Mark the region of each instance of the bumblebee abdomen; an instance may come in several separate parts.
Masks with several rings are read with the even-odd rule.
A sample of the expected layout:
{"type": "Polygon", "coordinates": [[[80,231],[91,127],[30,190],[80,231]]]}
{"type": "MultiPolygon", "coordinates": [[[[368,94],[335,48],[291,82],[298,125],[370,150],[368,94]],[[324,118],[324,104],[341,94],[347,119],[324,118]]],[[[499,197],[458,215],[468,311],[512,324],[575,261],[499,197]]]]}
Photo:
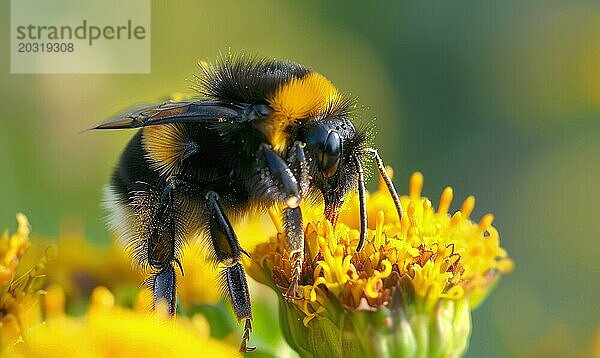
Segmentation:
{"type": "Polygon", "coordinates": [[[121,155],[117,166],[115,169],[111,178],[110,185],[121,200],[126,200],[129,196],[131,191],[144,190],[144,188],[157,186],[161,180],[159,172],[151,167],[147,159],[147,153],[142,143],[142,131],[138,131],[131,139],[121,155]]]}
{"type": "Polygon", "coordinates": [[[138,131],[132,138],[122,154],[105,191],[104,205],[109,212],[108,223],[119,235],[121,244],[132,249],[135,260],[141,264],[156,267],[172,259],[180,245],[179,243],[198,231],[206,222],[205,194],[209,191],[221,192],[223,205],[230,213],[244,212],[250,204],[248,194],[243,180],[232,174],[234,168],[247,174],[254,161],[231,142],[253,139],[230,132],[231,139],[225,140],[217,128],[207,129],[195,128],[190,124],[150,126],[138,131]],[[179,187],[170,207],[161,207],[161,198],[173,177],[192,182],[198,188],[191,191],[179,187]],[[184,147],[188,143],[195,143],[193,153],[187,154],[184,147]]]}

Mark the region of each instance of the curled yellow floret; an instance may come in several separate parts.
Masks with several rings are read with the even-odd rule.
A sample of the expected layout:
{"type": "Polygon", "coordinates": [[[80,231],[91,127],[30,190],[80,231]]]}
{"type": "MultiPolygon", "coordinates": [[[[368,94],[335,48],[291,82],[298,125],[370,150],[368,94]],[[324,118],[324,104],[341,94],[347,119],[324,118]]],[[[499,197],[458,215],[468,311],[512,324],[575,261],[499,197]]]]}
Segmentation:
{"type": "Polygon", "coordinates": [[[458,357],[466,351],[471,328],[470,311],[480,303],[501,275],[511,271],[513,264],[499,244],[498,232],[492,224],[493,216],[486,213],[478,223],[469,220],[476,204],[472,195],[466,198],[458,211],[450,214],[453,192],[450,187],[443,189],[437,209],[428,198],[422,196],[423,175],[416,173],[411,176],[408,193],[399,198],[405,213],[400,221],[394,202],[382,180],[378,191],[367,195],[368,236],[366,244],[360,252],[355,252],[359,242],[359,205],[356,197],[348,197],[335,228],[323,216],[323,207],[306,205],[302,208],[305,221],[305,258],[297,289],[298,299],[287,301],[282,294],[290,285],[292,272],[283,231],[279,225],[278,210],[271,210],[270,214],[278,229],[278,233],[252,250],[248,272],[256,279],[274,288],[278,292],[283,335],[290,346],[302,356],[399,356],[406,357],[439,356],[458,357]]]}
{"type": "Polygon", "coordinates": [[[30,237],[30,225],[25,215],[17,213],[17,228],[14,234],[10,234],[6,230],[0,238],[0,347],[10,346],[23,341],[26,331],[30,328],[41,323],[42,317],[40,303],[40,297],[44,294],[43,287],[46,263],[56,255],[55,247],[48,247],[43,254],[32,267],[23,268],[22,258],[31,246],[30,237]]]}
{"type": "MultiPolygon", "coordinates": [[[[430,311],[440,299],[458,300],[468,299],[471,307],[476,306],[489,290],[500,275],[510,272],[513,264],[499,244],[499,233],[492,224],[493,216],[486,213],[478,223],[469,219],[476,202],[471,195],[464,201],[459,211],[448,215],[454,194],[450,187],[443,190],[436,210],[428,198],[421,196],[423,176],[416,172],[410,179],[408,194],[400,198],[405,213],[402,220],[398,219],[393,201],[382,182],[378,191],[367,197],[368,223],[368,242],[360,253],[355,251],[359,240],[358,201],[350,197],[335,228],[317,214],[322,208],[304,207],[308,219],[305,234],[307,248],[305,262],[298,292],[300,299],[293,302],[306,316],[305,325],[325,310],[333,298],[346,310],[375,311],[381,307],[392,307],[401,301],[413,301],[418,311],[430,311]]],[[[284,292],[290,281],[290,267],[283,234],[279,233],[268,242],[258,246],[252,256],[256,260],[251,270],[259,280],[274,285],[284,292]]]]}

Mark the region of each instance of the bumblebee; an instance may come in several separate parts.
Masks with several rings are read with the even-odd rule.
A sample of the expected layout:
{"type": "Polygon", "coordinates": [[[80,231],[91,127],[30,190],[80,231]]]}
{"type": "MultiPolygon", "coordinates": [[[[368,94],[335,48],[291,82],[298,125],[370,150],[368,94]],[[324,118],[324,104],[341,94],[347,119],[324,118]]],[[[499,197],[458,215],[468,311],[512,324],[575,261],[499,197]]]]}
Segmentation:
{"type": "Polygon", "coordinates": [[[186,239],[199,235],[205,238],[212,258],[223,268],[223,286],[239,322],[246,321],[240,351],[253,350],[247,344],[252,328],[250,295],[240,256],[248,254],[240,245],[232,224],[244,214],[253,210],[265,211],[274,206],[282,207],[281,216],[291,260],[291,283],[285,294],[286,299],[294,299],[304,260],[304,231],[300,203],[307,198],[323,198],[325,216],[334,226],[346,195],[352,191],[358,191],[360,206],[360,239],[357,250],[361,250],[366,241],[367,225],[363,164],[372,157],[396,204],[398,215],[403,216],[400,201],[377,150],[368,147],[367,130],[357,130],[350,118],[354,102],[341,94],[324,76],[296,63],[244,57],[225,56],[213,64],[201,64],[202,73],[195,78],[195,87],[203,99],[191,101],[170,101],[132,111],[97,125],[94,129],[139,129],[123,152],[105,192],[105,202],[109,212],[109,226],[119,234],[121,242],[130,248],[136,262],[152,273],[148,283],[153,293],[153,301],[166,300],[171,316],[176,310],[176,268],[181,269],[180,250],[186,239]]]}

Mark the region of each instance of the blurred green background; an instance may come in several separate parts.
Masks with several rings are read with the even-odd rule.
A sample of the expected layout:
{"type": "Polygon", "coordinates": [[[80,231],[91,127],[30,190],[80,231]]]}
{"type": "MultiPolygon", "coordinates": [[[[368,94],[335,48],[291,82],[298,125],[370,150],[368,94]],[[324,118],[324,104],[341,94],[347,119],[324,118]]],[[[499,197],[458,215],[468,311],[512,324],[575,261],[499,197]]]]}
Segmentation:
{"type": "Polygon", "coordinates": [[[365,120],[376,118],[378,133],[376,142],[388,164],[396,168],[396,182],[403,193],[411,172],[422,171],[425,177],[425,194],[437,201],[443,186],[452,185],[455,190],[455,210],[466,195],[474,194],[478,200],[473,218],[492,211],[504,246],[517,264],[515,272],[502,281],[488,301],[472,315],[474,327],[468,356],[558,356],[589,353],[600,326],[600,241],[595,223],[600,215],[600,9],[599,1],[506,1],[434,2],[292,1],[258,0],[253,2],[187,1],[154,1],[152,7],[152,72],[147,75],[11,75],[9,60],[9,1],[3,1],[0,10],[0,45],[4,50],[0,62],[0,227],[12,227],[15,211],[27,213],[37,234],[57,236],[61,222],[77,217],[85,224],[87,236],[97,241],[109,241],[99,205],[102,188],[131,132],[79,132],[135,103],[159,101],[175,92],[192,93],[187,89],[198,59],[213,60],[220,51],[232,50],[301,62],[326,75],[342,90],[358,97],[365,108],[360,115],[365,120]]]}

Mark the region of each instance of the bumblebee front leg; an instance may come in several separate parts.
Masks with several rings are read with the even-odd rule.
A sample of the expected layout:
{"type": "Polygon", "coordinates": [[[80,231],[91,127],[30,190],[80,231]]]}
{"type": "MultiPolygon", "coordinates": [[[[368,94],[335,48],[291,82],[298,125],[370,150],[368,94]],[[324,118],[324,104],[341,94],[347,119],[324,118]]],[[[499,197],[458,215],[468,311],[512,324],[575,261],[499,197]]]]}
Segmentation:
{"type": "Polygon", "coordinates": [[[302,198],[298,182],[292,171],[286,162],[268,145],[263,143],[260,147],[257,157],[257,171],[249,189],[263,202],[284,203],[287,207],[296,208],[300,203],[302,198]]]}
{"type": "Polygon", "coordinates": [[[288,165],[291,169],[299,184],[300,192],[303,198],[307,194],[309,185],[309,173],[308,164],[305,155],[304,149],[306,145],[305,143],[299,141],[295,141],[288,153],[288,160],[287,158],[288,165]]]}
{"type": "MultiPolygon", "coordinates": [[[[288,208],[283,209],[283,225],[286,236],[288,248],[290,253],[291,273],[291,282],[285,294],[285,298],[289,300],[296,299],[298,282],[302,271],[302,267],[304,259],[304,228],[301,210],[299,207],[293,208],[288,208]]],[[[288,154],[288,164],[294,174],[298,179],[300,190],[302,196],[307,194],[309,183],[308,165],[306,161],[304,150],[305,144],[296,140],[288,154]]]]}
{"type": "Polygon", "coordinates": [[[289,151],[287,163],[268,145],[263,143],[260,147],[257,157],[258,163],[256,179],[251,182],[250,189],[254,195],[263,201],[285,205],[283,212],[283,226],[288,246],[292,268],[290,285],[284,296],[288,299],[297,299],[296,290],[301,273],[304,256],[304,237],[302,215],[299,205],[303,195],[308,189],[308,167],[303,149],[304,143],[296,141],[289,151]]]}
{"type": "Polygon", "coordinates": [[[290,285],[284,296],[288,300],[292,300],[297,298],[297,289],[298,283],[302,270],[302,266],[304,259],[304,232],[301,209],[297,207],[295,208],[285,208],[283,211],[283,225],[286,236],[288,248],[290,255],[290,260],[292,272],[290,285]]]}
{"type": "Polygon", "coordinates": [[[249,291],[245,274],[242,264],[239,262],[241,258],[241,253],[248,255],[240,246],[236,235],[227,217],[218,202],[219,198],[218,194],[213,191],[209,191],[206,195],[208,210],[210,216],[209,221],[210,237],[211,241],[217,261],[225,265],[225,268],[222,274],[225,282],[225,288],[238,322],[245,319],[245,327],[240,348],[240,352],[254,351],[255,347],[248,347],[247,344],[252,327],[251,322],[252,318],[251,305],[249,291]]]}

